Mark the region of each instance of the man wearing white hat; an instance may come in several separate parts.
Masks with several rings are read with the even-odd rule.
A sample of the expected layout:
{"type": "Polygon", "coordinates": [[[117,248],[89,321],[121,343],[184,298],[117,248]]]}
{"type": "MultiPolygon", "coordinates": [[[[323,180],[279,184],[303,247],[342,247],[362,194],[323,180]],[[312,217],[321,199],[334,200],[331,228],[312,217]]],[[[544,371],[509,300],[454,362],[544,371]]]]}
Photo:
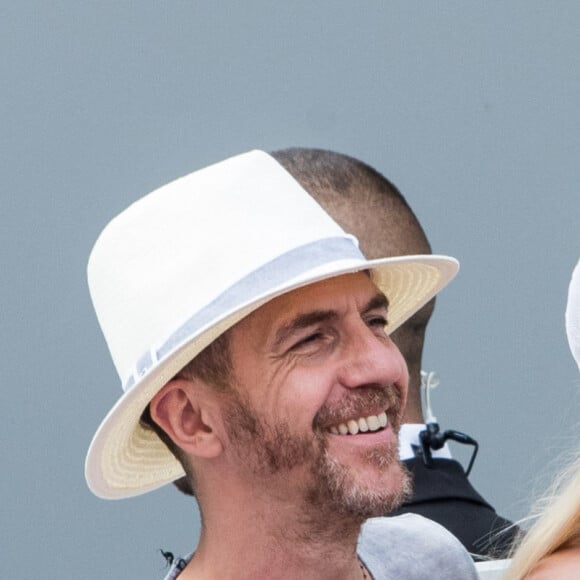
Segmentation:
{"type": "Polygon", "coordinates": [[[388,335],[453,279],[458,262],[445,256],[412,256],[366,260],[353,237],[346,234],[272,157],[256,150],[198,171],[144,196],[109,223],[94,246],[88,265],[89,286],[96,312],[125,391],[96,432],[86,459],[86,478],[93,493],[108,499],[135,496],[182,478],[198,500],[202,519],[201,539],[193,554],[175,564],[167,578],[335,578],[475,578],[471,560],[457,540],[437,525],[412,514],[395,518],[373,518],[399,505],[407,490],[407,474],[397,458],[397,432],[406,398],[408,377],[404,360],[388,335]]]}

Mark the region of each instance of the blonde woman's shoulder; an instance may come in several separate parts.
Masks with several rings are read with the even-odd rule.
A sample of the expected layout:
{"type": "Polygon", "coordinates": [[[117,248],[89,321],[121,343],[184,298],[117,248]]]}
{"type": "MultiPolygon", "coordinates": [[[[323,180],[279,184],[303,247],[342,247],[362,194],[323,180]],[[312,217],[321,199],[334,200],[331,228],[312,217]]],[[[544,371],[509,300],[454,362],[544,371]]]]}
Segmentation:
{"type": "Polygon", "coordinates": [[[559,551],[544,558],[537,564],[526,578],[529,580],[578,580],[580,577],[580,547],[576,547],[559,551]]]}

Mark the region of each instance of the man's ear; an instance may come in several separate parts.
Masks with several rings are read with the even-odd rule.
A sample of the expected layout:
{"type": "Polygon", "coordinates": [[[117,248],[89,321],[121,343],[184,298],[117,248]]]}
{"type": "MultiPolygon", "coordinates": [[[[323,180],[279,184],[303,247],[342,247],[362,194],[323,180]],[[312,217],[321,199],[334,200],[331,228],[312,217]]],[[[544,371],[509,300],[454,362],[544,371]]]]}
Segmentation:
{"type": "Polygon", "coordinates": [[[212,408],[207,393],[192,381],[180,378],[176,378],[167,383],[153,398],[150,403],[150,413],[152,418],[183,451],[190,455],[207,458],[217,457],[223,450],[222,443],[214,427],[212,408]]]}

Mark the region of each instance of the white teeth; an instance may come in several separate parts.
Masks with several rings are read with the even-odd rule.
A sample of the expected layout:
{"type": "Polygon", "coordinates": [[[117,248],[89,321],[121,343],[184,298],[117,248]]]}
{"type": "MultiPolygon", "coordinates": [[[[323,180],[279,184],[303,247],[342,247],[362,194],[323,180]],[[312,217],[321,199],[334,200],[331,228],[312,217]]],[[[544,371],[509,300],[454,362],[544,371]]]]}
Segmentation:
{"type": "Polygon", "coordinates": [[[355,435],[361,432],[373,432],[386,427],[388,421],[386,412],[382,412],[379,414],[360,418],[356,420],[352,419],[345,423],[341,423],[335,426],[330,427],[329,430],[332,434],[337,434],[344,435],[348,434],[355,435]]]}
{"type": "Polygon", "coordinates": [[[379,422],[381,427],[385,427],[387,424],[387,417],[386,412],[383,412],[378,415],[379,422]]]}

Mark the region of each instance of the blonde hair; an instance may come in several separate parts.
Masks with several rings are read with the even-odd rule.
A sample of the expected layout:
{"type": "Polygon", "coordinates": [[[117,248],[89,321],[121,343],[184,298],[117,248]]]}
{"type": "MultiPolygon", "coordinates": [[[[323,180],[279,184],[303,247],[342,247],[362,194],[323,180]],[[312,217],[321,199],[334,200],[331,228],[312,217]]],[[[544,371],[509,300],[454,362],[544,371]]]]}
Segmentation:
{"type": "Polygon", "coordinates": [[[511,564],[502,580],[520,580],[526,577],[537,563],[542,559],[560,550],[575,547],[580,547],[580,449],[575,461],[555,479],[547,496],[536,504],[535,513],[538,519],[524,537],[521,543],[514,552],[511,564]]]}

